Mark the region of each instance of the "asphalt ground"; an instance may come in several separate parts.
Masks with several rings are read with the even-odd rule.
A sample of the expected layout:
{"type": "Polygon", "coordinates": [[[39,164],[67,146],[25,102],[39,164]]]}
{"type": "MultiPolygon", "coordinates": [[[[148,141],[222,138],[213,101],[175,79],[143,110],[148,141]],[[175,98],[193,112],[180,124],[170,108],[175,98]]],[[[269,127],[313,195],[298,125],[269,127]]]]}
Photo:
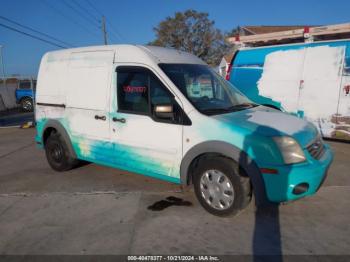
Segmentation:
{"type": "Polygon", "coordinates": [[[143,176],[93,164],[88,164],[76,169],[62,173],[55,172],[47,164],[44,151],[36,148],[34,141],[35,129],[4,128],[0,130],[0,254],[38,254],[42,255],[63,254],[68,255],[95,254],[146,254],[249,255],[343,255],[350,260],[350,144],[329,142],[335,153],[335,159],[329,171],[329,175],[323,186],[316,195],[283,205],[275,209],[257,210],[252,202],[245,210],[235,217],[225,218],[216,217],[208,213],[199,205],[192,190],[182,191],[179,186],[143,176]],[[160,201],[171,202],[168,207],[157,211],[149,209],[160,201]],[[180,198],[180,204],[171,205],[173,201],[167,201],[168,196],[180,198]]]}

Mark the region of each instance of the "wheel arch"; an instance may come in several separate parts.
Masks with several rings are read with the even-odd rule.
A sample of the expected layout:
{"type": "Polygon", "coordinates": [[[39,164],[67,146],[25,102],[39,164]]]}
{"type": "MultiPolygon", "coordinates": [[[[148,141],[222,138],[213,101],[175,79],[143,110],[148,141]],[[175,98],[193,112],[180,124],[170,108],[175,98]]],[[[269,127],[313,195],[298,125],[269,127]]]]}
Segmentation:
{"type": "Polygon", "coordinates": [[[58,120],[51,119],[47,121],[43,130],[42,137],[42,144],[45,145],[45,143],[51,132],[55,130],[56,131],[60,134],[66,143],[68,147],[69,153],[70,153],[72,157],[77,158],[77,156],[73,147],[70,137],[68,133],[64,127],[58,120]]]}
{"type": "Polygon", "coordinates": [[[254,160],[249,157],[246,153],[233,145],[226,142],[220,141],[207,141],[196,145],[189,150],[185,155],[182,160],[180,168],[180,174],[181,184],[188,185],[192,183],[192,173],[193,168],[195,168],[199,158],[204,157],[202,156],[219,155],[231,159],[240,165],[238,166],[243,169],[245,173],[250,178],[253,189],[253,192],[255,196],[255,200],[257,205],[268,203],[267,195],[265,189],[265,185],[261,174],[259,169],[254,160]]]}

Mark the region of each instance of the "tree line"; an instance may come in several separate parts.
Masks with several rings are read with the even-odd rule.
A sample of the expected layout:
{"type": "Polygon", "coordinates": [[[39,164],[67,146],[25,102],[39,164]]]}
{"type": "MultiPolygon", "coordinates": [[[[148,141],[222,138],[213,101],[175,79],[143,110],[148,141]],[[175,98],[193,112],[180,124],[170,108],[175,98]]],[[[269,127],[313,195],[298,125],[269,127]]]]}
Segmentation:
{"type": "Polygon", "coordinates": [[[232,36],[236,34],[237,28],[232,29],[229,33],[224,33],[215,27],[215,22],[209,19],[209,13],[199,12],[193,10],[189,10],[182,12],[176,12],[174,16],[168,17],[162,21],[153,29],[157,38],[148,44],[153,45],[174,48],[183,51],[189,52],[199,57],[211,66],[215,66],[219,64],[223,56],[232,51],[232,44],[227,43],[225,40],[228,36],[232,36]]]}

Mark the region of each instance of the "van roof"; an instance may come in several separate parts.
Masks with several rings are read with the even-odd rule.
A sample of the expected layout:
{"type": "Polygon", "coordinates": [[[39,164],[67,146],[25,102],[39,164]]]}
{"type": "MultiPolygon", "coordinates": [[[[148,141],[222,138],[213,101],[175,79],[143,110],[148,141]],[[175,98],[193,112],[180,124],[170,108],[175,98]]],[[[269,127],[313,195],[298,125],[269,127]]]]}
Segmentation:
{"type": "Polygon", "coordinates": [[[189,53],[181,51],[171,48],[167,48],[155,46],[136,45],[124,44],[120,45],[113,45],[93,46],[76,48],[66,49],[56,51],[48,52],[47,55],[51,57],[61,58],[64,57],[68,58],[72,53],[106,51],[114,51],[114,62],[147,62],[147,60],[151,60],[156,63],[177,63],[200,64],[205,64],[202,60],[195,56],[189,53]]]}

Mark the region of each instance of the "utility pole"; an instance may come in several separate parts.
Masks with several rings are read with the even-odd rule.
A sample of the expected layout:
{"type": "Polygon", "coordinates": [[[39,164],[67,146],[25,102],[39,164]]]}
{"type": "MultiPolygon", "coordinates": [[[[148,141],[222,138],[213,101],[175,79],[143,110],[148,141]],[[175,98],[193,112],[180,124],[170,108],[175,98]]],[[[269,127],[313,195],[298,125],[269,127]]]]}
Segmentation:
{"type": "MultiPolygon", "coordinates": [[[[5,68],[4,70],[3,54],[2,52],[3,46],[0,45],[0,59],[2,70],[3,79],[2,79],[3,81],[2,82],[4,86],[4,88],[8,94],[8,92],[6,83],[5,68]]],[[[6,109],[6,110],[8,109],[3,99],[2,95],[0,95],[1,101],[6,109]]]]}
{"type": "Polygon", "coordinates": [[[106,27],[105,16],[102,16],[102,29],[104,40],[104,45],[105,45],[109,44],[107,42],[107,36],[106,27]]]}
{"type": "Polygon", "coordinates": [[[3,79],[5,80],[5,72],[4,67],[3,56],[2,52],[3,46],[0,45],[0,59],[2,70],[3,79]]]}

